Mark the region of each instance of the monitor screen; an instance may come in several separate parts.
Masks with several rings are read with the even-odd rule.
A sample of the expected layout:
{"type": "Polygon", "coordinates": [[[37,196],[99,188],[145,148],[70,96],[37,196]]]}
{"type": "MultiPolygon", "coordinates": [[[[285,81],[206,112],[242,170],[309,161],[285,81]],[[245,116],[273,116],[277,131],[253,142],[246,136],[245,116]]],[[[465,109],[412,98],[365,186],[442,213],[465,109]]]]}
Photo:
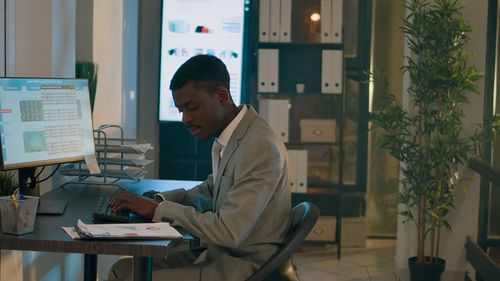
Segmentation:
{"type": "Polygon", "coordinates": [[[230,77],[230,91],[233,100],[237,105],[241,103],[241,91],[243,87],[243,62],[245,31],[245,15],[249,8],[249,1],[221,0],[187,1],[183,0],[163,1],[162,13],[160,67],[159,121],[181,121],[182,116],[175,107],[169,86],[171,78],[180,65],[193,56],[199,54],[206,54],[213,55],[221,59],[227,66],[230,77]]]}
{"type": "Polygon", "coordinates": [[[85,155],[95,154],[88,84],[87,80],[81,79],[35,78],[0,78],[0,120],[1,166],[2,170],[16,169],[56,164],[84,160],[85,155]]]}

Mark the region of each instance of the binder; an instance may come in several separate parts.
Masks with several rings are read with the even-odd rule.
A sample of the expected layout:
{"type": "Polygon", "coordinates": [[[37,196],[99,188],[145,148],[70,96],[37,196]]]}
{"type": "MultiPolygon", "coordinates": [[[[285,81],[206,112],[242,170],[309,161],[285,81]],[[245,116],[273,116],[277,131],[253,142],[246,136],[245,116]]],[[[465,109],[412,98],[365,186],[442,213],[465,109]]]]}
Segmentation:
{"type": "Polygon", "coordinates": [[[296,165],[295,169],[296,169],[295,173],[296,177],[296,189],[295,189],[297,193],[306,193],[307,191],[307,185],[308,163],[308,151],[306,150],[297,150],[295,155],[296,159],[296,165]]]}
{"type": "Polygon", "coordinates": [[[258,49],[258,86],[257,88],[258,92],[268,92],[269,90],[269,83],[268,76],[269,78],[268,69],[268,54],[267,49],[258,49]]]}
{"type": "Polygon", "coordinates": [[[270,14],[270,0],[259,0],[259,41],[262,42],[269,42],[270,14]]]}
{"type": "Polygon", "coordinates": [[[259,99],[259,112],[262,118],[267,121],[267,122],[276,134],[281,138],[284,143],[288,142],[289,136],[289,99],[259,99]]]}
{"type": "Polygon", "coordinates": [[[269,19],[270,25],[270,36],[269,41],[272,42],[279,42],[280,40],[280,16],[281,4],[280,0],[270,0],[270,16],[269,14],[270,21],[269,19]]]}
{"type": "Polygon", "coordinates": [[[297,177],[296,176],[296,162],[297,164],[296,150],[287,150],[289,160],[288,175],[288,185],[290,189],[290,191],[294,193],[298,191],[297,190],[296,185],[297,187],[296,181],[297,177]]]}
{"type": "Polygon", "coordinates": [[[267,58],[268,64],[268,83],[269,85],[268,92],[272,92],[277,93],[279,90],[279,50],[277,49],[268,49],[268,54],[267,58]]]}
{"type": "Polygon", "coordinates": [[[292,4],[292,0],[281,0],[280,26],[279,28],[280,30],[280,36],[279,41],[282,42],[290,42],[291,40],[291,26],[292,4]]]}
{"type": "Polygon", "coordinates": [[[343,88],[343,51],[337,50],[332,52],[332,69],[333,73],[332,77],[333,87],[333,93],[336,94],[342,94],[343,88]]]}
{"type": "Polygon", "coordinates": [[[320,5],[321,11],[321,42],[324,43],[331,43],[333,42],[332,33],[332,0],[321,0],[321,7],[320,5]]]}
{"type": "Polygon", "coordinates": [[[333,43],[342,43],[342,35],[343,13],[343,0],[333,0],[332,2],[331,15],[331,36],[332,34],[331,41],[333,43]]]}
{"type": "Polygon", "coordinates": [[[322,77],[321,92],[329,94],[341,94],[342,92],[343,63],[343,52],[339,50],[322,50],[322,77]]]}

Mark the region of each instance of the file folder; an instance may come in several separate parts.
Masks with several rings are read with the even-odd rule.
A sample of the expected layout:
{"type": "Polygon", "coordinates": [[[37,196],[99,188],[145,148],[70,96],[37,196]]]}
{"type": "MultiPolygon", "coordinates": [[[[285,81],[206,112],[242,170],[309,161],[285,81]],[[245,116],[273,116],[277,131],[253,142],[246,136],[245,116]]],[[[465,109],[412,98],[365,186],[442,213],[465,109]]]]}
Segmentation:
{"type": "Polygon", "coordinates": [[[281,1],[279,0],[270,0],[270,21],[269,19],[270,25],[270,42],[279,42],[280,40],[280,21],[281,1]]]}
{"type": "Polygon", "coordinates": [[[307,191],[307,185],[308,163],[308,151],[306,150],[297,150],[295,155],[296,159],[296,163],[295,167],[296,169],[295,173],[296,177],[296,187],[295,192],[300,193],[306,193],[307,191]]]}
{"type": "Polygon", "coordinates": [[[282,139],[283,142],[288,142],[289,130],[289,99],[259,99],[259,113],[263,119],[267,121],[267,122],[276,134],[278,136],[282,139]]]}
{"type": "Polygon", "coordinates": [[[332,43],[342,43],[342,39],[343,11],[343,0],[333,0],[332,2],[331,15],[331,31],[332,37],[331,39],[332,43]]]}
{"type": "Polygon", "coordinates": [[[333,42],[332,35],[332,2],[331,0],[321,0],[321,7],[320,5],[321,11],[321,42],[324,43],[331,43],[333,42]]]}
{"type": "Polygon", "coordinates": [[[322,79],[321,92],[331,94],[341,94],[342,92],[343,63],[343,52],[338,50],[322,50],[322,79]]]}
{"type": "Polygon", "coordinates": [[[258,86],[257,88],[258,92],[268,92],[269,90],[269,81],[268,76],[269,78],[268,69],[268,54],[267,49],[258,49],[258,86]]]}
{"type": "Polygon", "coordinates": [[[296,175],[296,162],[297,164],[296,150],[287,150],[289,162],[288,173],[288,185],[290,189],[291,192],[293,193],[297,192],[296,183],[297,176],[296,175]]]}
{"type": "Polygon", "coordinates": [[[259,41],[262,42],[269,42],[269,38],[270,38],[269,34],[270,22],[270,0],[259,0],[259,41]]]}
{"type": "Polygon", "coordinates": [[[279,50],[277,49],[268,49],[268,54],[267,58],[268,64],[268,77],[269,85],[268,92],[272,92],[277,93],[279,90],[279,50]]]}
{"type": "Polygon", "coordinates": [[[282,42],[290,42],[291,40],[291,26],[292,4],[292,0],[281,0],[280,26],[280,36],[279,41],[282,42]]]}

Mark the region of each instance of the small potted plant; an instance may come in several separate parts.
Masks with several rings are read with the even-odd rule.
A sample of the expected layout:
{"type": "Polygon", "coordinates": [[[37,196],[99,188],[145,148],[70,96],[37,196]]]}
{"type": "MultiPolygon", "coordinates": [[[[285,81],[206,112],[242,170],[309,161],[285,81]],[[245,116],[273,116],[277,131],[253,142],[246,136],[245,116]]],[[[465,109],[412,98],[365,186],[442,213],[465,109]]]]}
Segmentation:
{"type": "Polygon", "coordinates": [[[415,223],[417,235],[417,255],[409,259],[410,276],[412,281],[423,280],[439,280],[445,266],[445,261],[440,258],[439,247],[442,227],[452,230],[446,216],[454,209],[454,192],[457,187],[464,186],[464,180],[461,176],[459,168],[464,165],[473,154],[480,153],[479,147],[491,134],[485,133],[498,127],[498,122],[478,128],[470,135],[466,134],[463,125],[464,112],[461,105],[468,103],[469,95],[478,93],[476,82],[480,75],[475,67],[468,65],[468,55],[464,48],[468,40],[467,33],[471,31],[471,25],[465,21],[461,12],[462,7],[458,0],[409,0],[406,5],[408,13],[403,22],[402,31],[406,38],[411,54],[406,57],[406,62],[402,69],[409,75],[410,83],[407,93],[411,104],[407,108],[400,105],[393,94],[388,92],[386,83],[378,83],[379,77],[373,77],[382,98],[382,110],[372,115],[374,126],[384,129],[379,143],[400,161],[402,175],[399,201],[404,208],[399,213],[407,220],[415,223]]]}
{"type": "Polygon", "coordinates": [[[15,190],[19,187],[17,175],[15,172],[11,171],[0,171],[0,196],[5,196],[13,194],[15,190]]]}

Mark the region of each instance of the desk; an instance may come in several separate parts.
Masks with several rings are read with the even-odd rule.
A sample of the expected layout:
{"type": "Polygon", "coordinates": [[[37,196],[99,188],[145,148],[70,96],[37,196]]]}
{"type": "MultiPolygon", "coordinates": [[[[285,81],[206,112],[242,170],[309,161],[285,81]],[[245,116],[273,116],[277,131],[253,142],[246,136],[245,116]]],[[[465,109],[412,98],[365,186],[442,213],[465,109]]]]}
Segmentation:
{"type": "MultiPolygon", "coordinates": [[[[79,184],[68,184],[61,188],[57,188],[41,196],[41,199],[64,200],[69,201],[63,216],[37,215],[33,233],[17,236],[9,234],[0,233],[0,249],[11,250],[23,250],[68,253],[80,253],[85,254],[84,273],[85,271],[84,281],[96,280],[97,254],[116,255],[125,255],[134,256],[134,280],[151,280],[151,261],[153,257],[165,257],[177,245],[173,241],[167,240],[142,241],[134,240],[109,241],[99,240],[88,241],[73,240],[62,230],[61,226],[74,226],[79,218],[86,223],[92,223],[92,212],[96,204],[98,195],[111,193],[116,190],[117,186],[105,185],[79,184]]],[[[120,186],[131,192],[141,194],[146,191],[152,189],[164,191],[180,188],[188,189],[194,186],[199,182],[189,181],[151,180],[142,180],[138,182],[119,182],[120,186]]],[[[189,240],[189,235],[184,238],[189,240]]]]}

